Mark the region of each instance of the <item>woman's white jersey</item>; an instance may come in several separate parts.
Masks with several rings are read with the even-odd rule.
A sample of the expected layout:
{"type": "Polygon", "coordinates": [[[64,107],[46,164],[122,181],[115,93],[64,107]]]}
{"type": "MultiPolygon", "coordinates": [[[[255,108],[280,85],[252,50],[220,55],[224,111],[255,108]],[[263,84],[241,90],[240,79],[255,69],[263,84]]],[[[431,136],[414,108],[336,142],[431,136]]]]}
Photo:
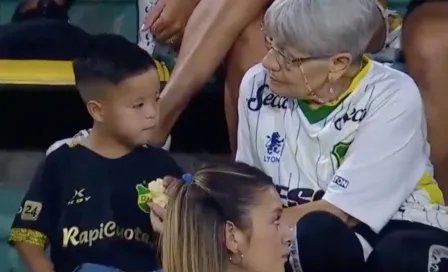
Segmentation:
{"type": "Polygon", "coordinates": [[[283,200],[289,205],[303,204],[315,200],[324,199],[367,225],[375,232],[379,232],[390,219],[413,221],[448,230],[448,211],[444,205],[442,192],[433,178],[433,170],[429,158],[429,146],[426,139],[426,124],[422,102],[417,86],[410,77],[403,73],[367,59],[367,64],[353,81],[350,87],[337,102],[313,110],[305,102],[276,95],[270,91],[267,72],[260,63],[251,68],[245,75],[241,86],[239,102],[238,150],[237,159],[259,168],[272,177],[283,200]]]}

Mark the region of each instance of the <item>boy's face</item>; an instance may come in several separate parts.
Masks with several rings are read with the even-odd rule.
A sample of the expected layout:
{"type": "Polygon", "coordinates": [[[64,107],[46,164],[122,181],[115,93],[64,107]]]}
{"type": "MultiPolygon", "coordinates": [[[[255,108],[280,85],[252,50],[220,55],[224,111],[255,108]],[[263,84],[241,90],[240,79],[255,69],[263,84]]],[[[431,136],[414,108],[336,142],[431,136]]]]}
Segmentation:
{"type": "Polygon", "coordinates": [[[158,123],[159,111],[157,100],[159,96],[160,84],[159,77],[155,68],[144,73],[128,78],[117,85],[112,87],[105,100],[101,106],[103,114],[103,125],[111,134],[119,140],[127,144],[137,145],[136,146],[148,143],[152,132],[158,123]]]}

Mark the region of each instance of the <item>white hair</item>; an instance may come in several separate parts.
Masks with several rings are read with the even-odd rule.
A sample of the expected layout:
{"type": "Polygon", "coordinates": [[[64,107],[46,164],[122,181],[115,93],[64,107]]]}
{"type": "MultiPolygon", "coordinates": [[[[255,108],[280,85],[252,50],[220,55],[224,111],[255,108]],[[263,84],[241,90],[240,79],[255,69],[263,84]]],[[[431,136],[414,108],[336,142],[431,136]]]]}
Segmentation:
{"type": "Polygon", "coordinates": [[[375,0],[275,0],[266,13],[264,19],[264,27],[267,35],[279,42],[284,43],[300,52],[314,57],[325,56],[330,56],[339,53],[349,53],[355,58],[360,57],[365,51],[368,44],[380,23],[381,15],[379,11],[375,0]]]}

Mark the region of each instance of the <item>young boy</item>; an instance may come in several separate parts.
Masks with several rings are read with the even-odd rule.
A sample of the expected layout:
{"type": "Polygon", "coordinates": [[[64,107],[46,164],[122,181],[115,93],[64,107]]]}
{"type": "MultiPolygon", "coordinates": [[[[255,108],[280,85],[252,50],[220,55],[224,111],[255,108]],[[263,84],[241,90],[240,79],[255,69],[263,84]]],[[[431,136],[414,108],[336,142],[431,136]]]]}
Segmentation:
{"type": "Polygon", "coordinates": [[[158,121],[158,101],[160,83],[154,62],[147,53],[136,45],[117,35],[103,34],[94,37],[88,51],[73,63],[77,87],[93,120],[93,128],[88,137],[76,144],[65,144],[49,154],[35,176],[12,225],[10,240],[32,272],[70,272],[86,263],[101,265],[128,272],[147,272],[159,269],[147,205],[148,190],[146,185],[151,181],[168,175],[179,177],[183,173],[165,150],[145,146],[158,121]],[[44,252],[47,246],[51,246],[51,257],[47,258],[44,252]]]}

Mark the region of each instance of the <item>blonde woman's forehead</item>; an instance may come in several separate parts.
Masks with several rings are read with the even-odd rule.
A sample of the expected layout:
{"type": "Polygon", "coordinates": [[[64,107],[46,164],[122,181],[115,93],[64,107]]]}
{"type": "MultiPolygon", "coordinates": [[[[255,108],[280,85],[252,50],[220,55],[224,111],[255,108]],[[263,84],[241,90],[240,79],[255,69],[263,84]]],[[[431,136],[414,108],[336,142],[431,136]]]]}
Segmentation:
{"type": "Polygon", "coordinates": [[[257,196],[257,202],[254,208],[269,214],[276,212],[277,210],[282,208],[282,202],[280,197],[274,187],[270,187],[269,189],[265,190],[259,192],[257,196]]]}

